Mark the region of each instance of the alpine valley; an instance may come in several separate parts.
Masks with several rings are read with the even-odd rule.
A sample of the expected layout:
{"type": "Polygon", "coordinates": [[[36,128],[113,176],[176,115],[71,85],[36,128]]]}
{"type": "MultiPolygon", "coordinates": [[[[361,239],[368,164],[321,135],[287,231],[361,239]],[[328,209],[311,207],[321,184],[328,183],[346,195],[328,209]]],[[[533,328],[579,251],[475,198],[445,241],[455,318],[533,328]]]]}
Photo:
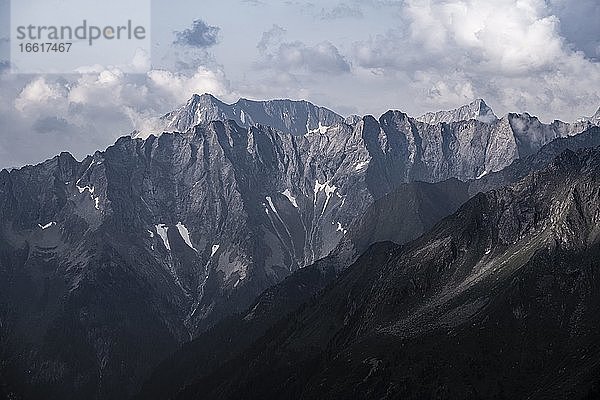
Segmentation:
{"type": "Polygon", "coordinates": [[[305,101],[278,100],[225,103],[206,93],[193,96],[185,105],[161,118],[162,129],[156,132],[137,132],[80,161],[65,152],[38,165],[0,171],[0,396],[9,399],[311,399],[596,398],[600,393],[600,126],[600,114],[571,123],[556,121],[546,125],[527,113],[497,116],[481,98],[460,108],[412,117],[393,109],[380,116],[343,116],[305,101]]]}

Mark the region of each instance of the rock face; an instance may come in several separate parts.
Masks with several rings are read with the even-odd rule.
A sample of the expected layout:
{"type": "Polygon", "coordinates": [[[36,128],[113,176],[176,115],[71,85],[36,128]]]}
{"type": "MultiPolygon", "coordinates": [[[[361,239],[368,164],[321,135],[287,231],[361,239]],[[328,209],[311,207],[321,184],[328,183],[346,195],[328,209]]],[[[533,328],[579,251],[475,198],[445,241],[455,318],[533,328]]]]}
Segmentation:
{"type": "Polygon", "coordinates": [[[556,120],[550,124],[543,124],[536,118],[526,113],[520,114],[511,113],[506,117],[514,134],[520,157],[523,157],[536,152],[545,144],[557,138],[562,138],[572,136],[582,132],[595,125],[590,121],[580,121],[571,124],[556,120]]]}
{"type": "Polygon", "coordinates": [[[600,259],[600,149],[575,152],[567,150],[545,169],[533,173],[513,185],[476,196],[422,237],[404,246],[383,243],[373,246],[322,295],[278,324],[244,353],[178,394],[177,399],[340,398],[584,398],[597,394],[600,351],[597,346],[600,304],[598,264],[600,259]]]}
{"type": "MultiPolygon", "coordinates": [[[[526,124],[517,124],[525,116],[511,116],[489,123],[473,120],[430,125],[391,110],[378,119],[369,116],[349,121],[308,103],[284,101],[262,102],[241,101],[230,107],[209,96],[194,96],[187,105],[166,118],[182,133],[167,133],[144,140],[124,136],[114,145],[79,162],[66,153],[44,163],[0,173],[0,343],[5,362],[0,367],[0,382],[3,376],[29,398],[62,399],[90,397],[117,398],[136,392],[146,370],[173,350],[227,316],[245,310],[263,290],[331,253],[373,203],[406,182],[421,181],[432,183],[450,179],[470,180],[500,169],[557,136],[573,134],[586,126],[562,126],[529,139],[527,133],[546,126],[529,116],[526,124]],[[287,131],[258,124],[264,121],[287,131]],[[217,120],[194,125],[209,118],[217,120]]],[[[362,242],[349,256],[355,257],[368,240],[362,242]]],[[[423,232],[426,223],[406,232],[423,232]]],[[[379,238],[377,232],[366,233],[366,238],[379,238]]]]}
{"type": "Polygon", "coordinates": [[[397,189],[374,202],[348,229],[342,240],[329,256],[296,272],[282,282],[263,292],[249,309],[240,315],[225,320],[183,347],[155,370],[150,378],[146,380],[139,399],[153,399],[172,398],[187,386],[204,378],[224,364],[240,354],[288,313],[296,309],[300,304],[308,302],[323,289],[332,283],[342,270],[351,264],[374,243],[388,241],[403,244],[417,238],[443,218],[452,213],[470,197],[482,191],[497,189],[516,182],[533,172],[547,167],[555,158],[568,149],[573,151],[600,146],[600,128],[594,127],[580,135],[556,140],[546,145],[536,154],[515,162],[500,172],[490,174],[478,180],[463,182],[453,179],[433,184],[418,182],[400,185],[397,189]],[[237,335],[239,331],[247,332],[244,336],[237,335]]]}
{"type": "Polygon", "coordinates": [[[456,109],[447,111],[429,112],[417,118],[419,121],[430,124],[447,123],[469,120],[473,119],[483,122],[491,123],[498,119],[492,110],[485,102],[483,99],[477,99],[471,103],[463,106],[456,109]]]}
{"type": "Polygon", "coordinates": [[[373,243],[383,240],[392,240],[400,244],[413,240],[432,227],[437,222],[457,209],[468,197],[468,184],[454,179],[433,184],[419,182],[404,184],[391,193],[378,200],[367,209],[363,216],[349,227],[341,242],[331,254],[311,265],[297,271],[280,283],[264,291],[247,310],[240,314],[225,319],[180,349],[159,366],[146,381],[141,392],[136,398],[149,400],[172,398],[186,386],[208,375],[246,349],[283,317],[308,301],[333,282],[336,277],[373,243]]]}
{"type": "MultiPolygon", "coordinates": [[[[293,135],[303,135],[309,132],[324,132],[328,127],[344,122],[345,118],[325,108],[316,106],[306,101],[276,100],[264,101],[257,101],[242,99],[231,105],[225,103],[208,94],[195,95],[181,108],[164,116],[165,130],[169,131],[184,132],[199,124],[215,121],[234,120],[239,126],[247,128],[257,125],[266,125],[283,132],[289,133],[293,135]]],[[[351,117],[347,122],[352,122],[351,117]]]]}
{"type": "MultiPolygon", "coordinates": [[[[400,183],[416,180],[436,182],[454,177],[461,179],[471,179],[502,169],[516,159],[535,153],[545,144],[557,138],[571,136],[582,132],[595,124],[592,120],[580,121],[572,124],[556,121],[550,124],[544,124],[528,114],[509,114],[499,120],[481,98],[455,110],[429,113],[415,119],[399,111],[388,111],[379,118],[351,116],[345,119],[331,111],[304,101],[277,100],[267,101],[253,101],[242,99],[230,106],[207,94],[193,96],[183,107],[163,117],[166,131],[187,132],[203,122],[234,120],[241,127],[248,128],[258,124],[271,127],[283,133],[314,136],[318,134],[332,136],[331,131],[361,130],[366,142],[367,133],[371,144],[380,147],[384,153],[394,153],[397,169],[404,164],[400,183]]],[[[390,182],[394,188],[398,182],[390,182]]],[[[397,174],[397,170],[387,174],[397,174]]]]}
{"type": "Polygon", "coordinates": [[[554,160],[554,158],[566,150],[576,151],[585,148],[592,148],[600,146],[600,127],[591,127],[584,132],[578,135],[556,139],[545,145],[535,154],[516,160],[509,166],[497,172],[489,174],[479,179],[469,183],[469,193],[472,195],[504,186],[515,182],[534,171],[544,168],[554,160]]]}

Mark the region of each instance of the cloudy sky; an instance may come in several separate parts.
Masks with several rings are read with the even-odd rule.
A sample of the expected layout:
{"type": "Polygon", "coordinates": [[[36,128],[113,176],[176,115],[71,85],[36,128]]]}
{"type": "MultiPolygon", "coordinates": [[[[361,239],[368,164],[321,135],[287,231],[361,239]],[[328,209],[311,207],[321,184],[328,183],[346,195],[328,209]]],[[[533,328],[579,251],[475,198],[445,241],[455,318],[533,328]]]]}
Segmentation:
{"type": "Polygon", "coordinates": [[[111,144],[118,136],[147,127],[150,120],[179,106],[194,93],[209,92],[230,103],[241,97],[256,99],[280,98],[305,99],[343,114],[381,114],[388,109],[399,109],[416,116],[431,110],[450,109],[483,97],[499,116],[511,111],[528,112],[547,122],[557,119],[568,121],[594,113],[600,105],[600,4],[597,0],[427,0],[299,1],[241,0],[152,1],[152,48],[150,72],[139,74],[122,73],[118,68],[106,68],[83,74],[57,75],[22,75],[10,73],[9,54],[10,19],[9,0],[0,0],[0,168],[38,162],[66,149],[79,158],[111,144]]]}

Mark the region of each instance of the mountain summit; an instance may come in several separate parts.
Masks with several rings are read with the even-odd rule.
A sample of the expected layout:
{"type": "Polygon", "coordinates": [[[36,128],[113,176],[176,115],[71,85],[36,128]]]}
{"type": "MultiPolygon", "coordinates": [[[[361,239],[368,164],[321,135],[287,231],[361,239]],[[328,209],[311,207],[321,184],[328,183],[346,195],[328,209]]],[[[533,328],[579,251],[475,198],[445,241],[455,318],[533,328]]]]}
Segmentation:
{"type": "Polygon", "coordinates": [[[184,132],[196,125],[216,121],[234,120],[239,126],[246,128],[257,124],[269,126],[283,132],[289,133],[293,135],[301,135],[312,132],[323,132],[330,126],[344,122],[345,118],[326,108],[317,106],[304,100],[296,101],[284,99],[280,100],[256,101],[243,98],[232,104],[227,104],[209,94],[199,95],[195,94],[185,105],[178,109],[165,115],[162,120],[165,124],[165,131],[173,131],[184,132]]]}
{"type": "Polygon", "coordinates": [[[474,119],[483,122],[490,123],[498,119],[492,110],[485,102],[483,99],[476,99],[476,100],[468,104],[452,110],[433,112],[429,112],[415,119],[430,124],[435,124],[443,122],[447,123],[474,119]]]}

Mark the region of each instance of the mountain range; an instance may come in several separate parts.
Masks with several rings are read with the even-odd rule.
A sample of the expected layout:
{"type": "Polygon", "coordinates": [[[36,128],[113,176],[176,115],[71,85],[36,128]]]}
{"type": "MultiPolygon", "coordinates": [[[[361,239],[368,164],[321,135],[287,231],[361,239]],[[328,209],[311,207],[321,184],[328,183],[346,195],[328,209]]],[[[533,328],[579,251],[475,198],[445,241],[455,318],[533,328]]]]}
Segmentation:
{"type": "Polygon", "coordinates": [[[450,180],[434,184],[427,184],[418,182],[401,185],[398,189],[375,202],[353,226],[337,248],[327,257],[314,264],[298,271],[281,283],[265,291],[247,311],[236,317],[228,318],[183,347],[160,365],[146,382],[139,398],[150,399],[175,398],[176,394],[203,378],[234,357],[243,352],[281,319],[304,303],[308,303],[321,291],[330,286],[342,270],[367,250],[371,244],[378,242],[408,243],[433,227],[435,223],[454,212],[464,202],[473,195],[513,184],[533,173],[546,168],[565,151],[575,152],[587,148],[600,147],[600,128],[593,128],[580,135],[556,140],[546,145],[536,154],[517,161],[502,171],[488,175],[483,178],[466,182],[450,180]]]}
{"type": "Polygon", "coordinates": [[[507,187],[477,195],[418,239],[403,247],[387,242],[374,245],[331,286],[318,297],[277,324],[247,350],[206,377],[187,387],[174,398],[365,398],[581,398],[593,394],[600,377],[600,356],[597,340],[600,300],[597,290],[600,229],[600,186],[597,171],[600,166],[600,150],[585,149],[578,152],[566,151],[547,167],[507,187]]]}
{"type": "MultiPolygon", "coordinates": [[[[188,362],[174,352],[187,341],[194,350],[185,350],[192,360],[222,359],[196,377],[181,373],[181,385],[205,388],[202,376],[222,373],[232,360],[243,359],[278,321],[329,286],[338,284],[352,272],[373,264],[374,270],[388,271],[386,250],[401,251],[389,243],[368,247],[385,240],[401,244],[425,238],[436,223],[480,191],[497,190],[548,166],[561,150],[593,147],[599,138],[594,118],[570,124],[557,121],[547,125],[527,114],[509,114],[498,119],[482,99],[459,109],[413,118],[399,111],[388,111],[378,119],[371,116],[345,118],[329,110],[304,101],[277,100],[261,102],[243,99],[229,106],[210,95],[194,96],[182,107],[162,118],[165,128],[159,135],[120,138],[114,145],[79,162],[66,152],[39,165],[0,171],[0,350],[4,360],[0,367],[1,390],[16,398],[36,399],[123,398],[136,394],[155,365],[166,359],[174,372],[188,362]],[[236,345],[226,349],[220,341],[228,337],[236,345]],[[201,338],[214,346],[197,345],[201,338]]],[[[225,392],[216,384],[231,385],[220,376],[205,391],[216,397],[240,395],[235,385],[225,392]]],[[[175,386],[159,390],[181,392],[182,386],[175,386]]],[[[588,171],[575,162],[577,174],[588,171]]]]}

